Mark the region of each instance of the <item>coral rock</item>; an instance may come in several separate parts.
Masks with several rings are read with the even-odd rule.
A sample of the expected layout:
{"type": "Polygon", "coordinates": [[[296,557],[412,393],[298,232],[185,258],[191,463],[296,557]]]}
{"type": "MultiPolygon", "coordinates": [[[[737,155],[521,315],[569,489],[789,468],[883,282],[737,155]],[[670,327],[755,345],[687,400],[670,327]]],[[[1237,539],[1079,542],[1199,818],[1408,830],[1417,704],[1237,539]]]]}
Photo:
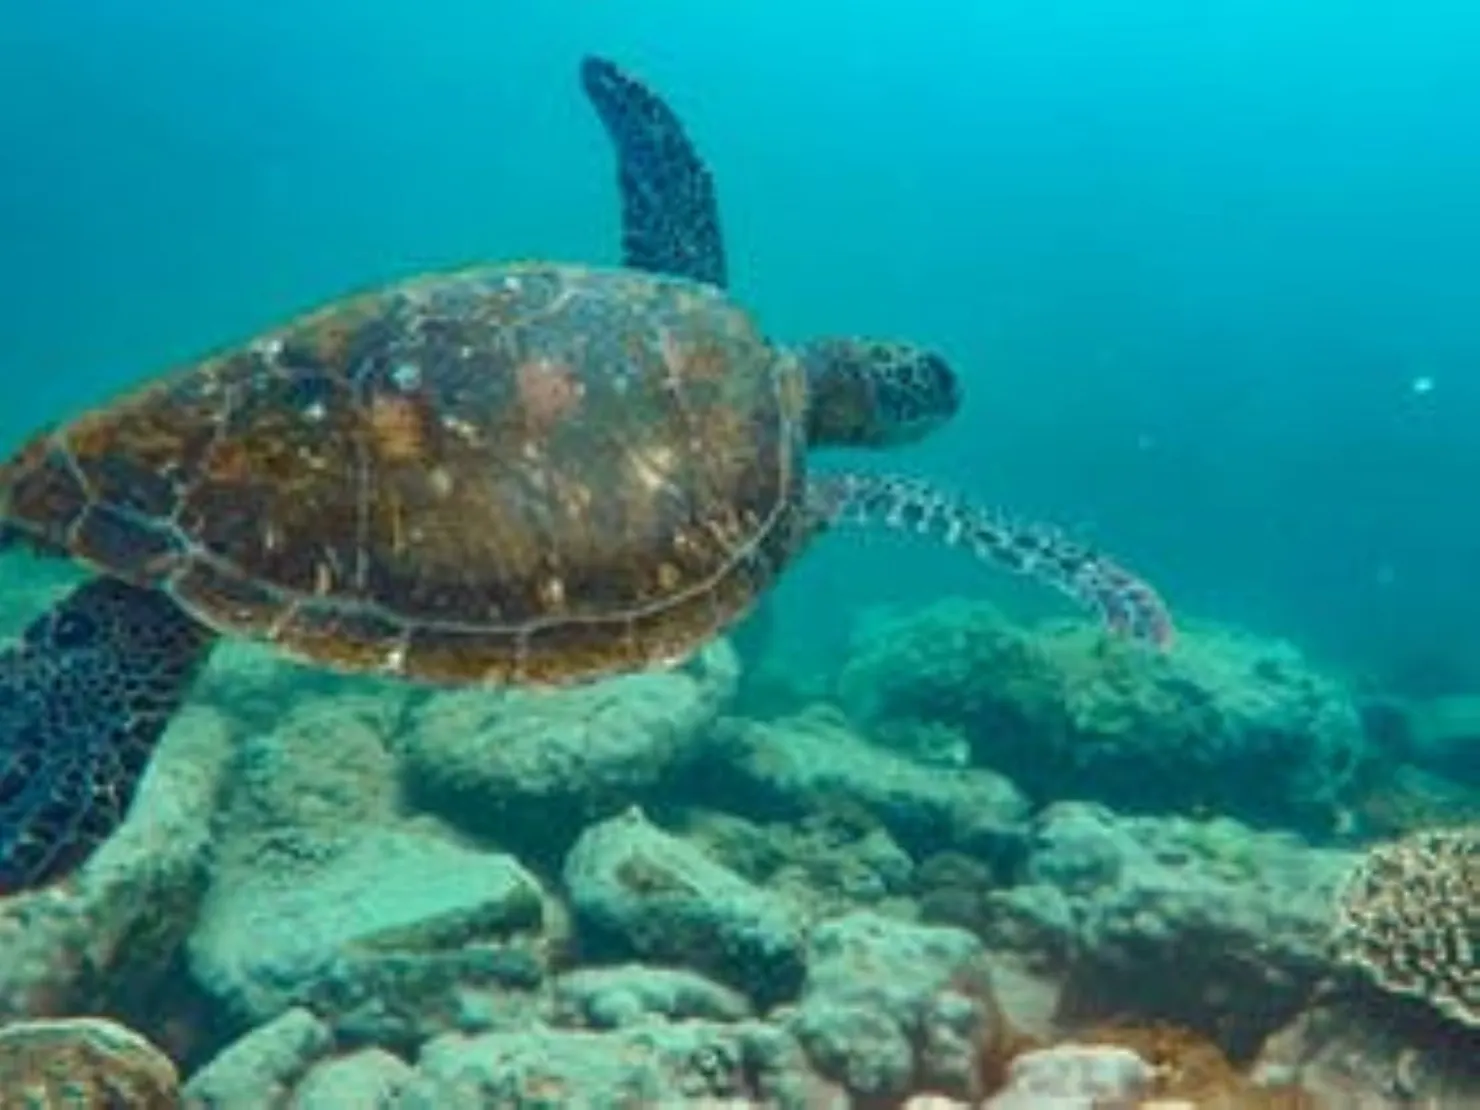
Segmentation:
{"type": "Polygon", "coordinates": [[[691,967],[749,994],[763,1006],[793,996],[802,979],[803,919],[793,904],[752,885],[705,854],[700,848],[658,829],[635,810],[587,829],[572,848],[565,863],[564,876],[584,944],[595,951],[691,967]]]}
{"type": "Polygon", "coordinates": [[[371,1048],[322,1062],[313,1067],[294,1092],[291,1110],[394,1110],[401,1093],[414,1076],[413,1069],[398,1057],[381,1049],[371,1048]]]}
{"type": "Polygon", "coordinates": [[[734,691],[738,665],[726,642],[711,645],[690,667],[670,672],[637,674],[558,691],[453,691],[435,695],[414,718],[402,742],[406,775],[417,800],[461,826],[545,857],[561,852],[584,824],[612,815],[652,791],[694,754],[698,738],[734,691]]]}
{"type": "Polygon", "coordinates": [[[552,985],[552,1023],[560,1026],[611,1029],[661,1020],[674,1021],[684,1020],[741,1021],[751,1016],[751,1009],[743,995],[691,972],[676,969],[627,964],[622,966],[580,969],[561,976],[552,985]]]}
{"type": "Polygon", "coordinates": [[[1128,811],[1161,812],[1205,807],[1248,820],[1298,824],[1312,831],[1329,832],[1338,816],[1342,793],[1369,753],[1359,711],[1342,685],[1317,673],[1293,648],[1224,630],[1185,628],[1174,652],[1150,653],[1078,625],[1026,631],[984,605],[948,601],[876,629],[851,659],[839,681],[842,701],[856,719],[880,733],[910,725],[955,728],[968,738],[977,762],[1004,773],[1037,800],[1072,797],[1096,800],[1128,811]]]}
{"type": "Polygon", "coordinates": [[[1227,820],[1204,822],[1178,818],[1119,818],[1099,806],[1062,802],[1044,811],[1035,823],[1031,850],[1018,885],[987,896],[996,916],[987,927],[1000,945],[1040,952],[1042,961],[1067,974],[1068,1005],[1090,1015],[1119,1011],[1206,1029],[1216,1026],[1221,1041],[1239,1052],[1251,1051],[1266,1034],[1298,1010],[1315,984],[1334,969],[1327,945],[1335,894],[1354,857],[1347,853],[1310,848],[1293,837],[1259,833],[1227,820]]]}
{"type": "Polygon", "coordinates": [[[613,1032],[535,1029],[471,1038],[442,1037],[425,1047],[416,1078],[402,1095],[400,1110],[483,1110],[487,1107],[518,1107],[522,1110],[562,1110],[567,1107],[764,1105],[782,1110],[844,1110],[849,1104],[809,1071],[800,1050],[782,1031],[756,1021],[722,1026],[695,1021],[672,1025],[661,1023],[613,1032]]]}
{"type": "Polygon", "coordinates": [[[798,817],[821,810],[847,808],[872,818],[908,848],[944,843],[991,853],[1015,838],[1014,827],[1028,811],[1027,801],[1010,782],[992,771],[928,767],[867,742],[848,728],[846,720],[826,711],[815,711],[772,724],[727,719],[714,734],[712,750],[706,760],[706,778],[716,798],[764,817],[798,817]]]}
{"type": "Polygon", "coordinates": [[[537,938],[544,920],[544,897],[538,882],[511,857],[474,852],[427,834],[364,828],[356,844],[317,871],[284,876],[271,869],[225,872],[217,879],[190,945],[191,967],[199,982],[233,1020],[249,1025],[267,1021],[295,1004],[310,1004],[339,1029],[384,1040],[415,1039],[456,1024],[460,989],[478,979],[537,986],[542,972],[525,944],[537,938]]]}
{"type": "Polygon", "coordinates": [[[1480,1030],[1467,1030],[1454,1025],[1421,1002],[1385,993],[1369,985],[1359,983],[1326,993],[1265,1043],[1253,1070],[1258,1077],[1297,1082],[1320,1099],[1319,1106],[1331,1110],[1411,1110],[1417,1106],[1442,1110],[1469,1110],[1480,1105],[1480,1030]]]}
{"type": "Polygon", "coordinates": [[[706,810],[688,810],[684,815],[683,833],[751,882],[783,894],[801,906],[812,920],[835,916],[857,909],[901,907],[913,888],[914,862],[886,830],[880,827],[865,813],[825,812],[795,821],[758,823],[733,815],[706,810]]]}
{"type": "Polygon", "coordinates": [[[252,1110],[283,1105],[297,1084],[318,1061],[326,1057],[333,1047],[333,1032],[306,1009],[291,1009],[227,1047],[185,1085],[185,1104],[190,1107],[205,1107],[211,1110],[252,1110]]]}
{"type": "Polygon", "coordinates": [[[863,911],[817,925],[810,939],[804,995],[786,1023],[803,1045],[817,1070],[858,1096],[873,1099],[901,1097],[917,1083],[927,1089],[959,1097],[980,1097],[983,1073],[1009,1035],[992,990],[990,969],[980,941],[958,929],[913,925],[863,911]]]}
{"type": "Polygon", "coordinates": [[[67,1110],[74,1107],[127,1107],[133,1110],[170,1110],[179,1105],[179,1080],[173,1063],[142,1036],[109,1020],[87,1018],[23,1022],[0,1028],[0,1090],[3,1094],[3,1105],[48,1110],[67,1110]]]}

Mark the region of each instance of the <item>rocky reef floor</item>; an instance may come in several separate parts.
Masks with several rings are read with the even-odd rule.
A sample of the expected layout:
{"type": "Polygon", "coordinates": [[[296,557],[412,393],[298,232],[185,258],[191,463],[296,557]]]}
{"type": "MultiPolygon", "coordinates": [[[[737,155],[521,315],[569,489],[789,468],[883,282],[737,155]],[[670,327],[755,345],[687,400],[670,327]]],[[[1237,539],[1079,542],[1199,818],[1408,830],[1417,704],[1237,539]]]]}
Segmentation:
{"type": "MultiPolygon", "coordinates": [[[[433,691],[317,675],[242,643],[223,647],[192,702],[167,733],[124,828],[68,882],[0,901],[0,1091],[60,1099],[58,1075],[108,1105],[321,1110],[631,1107],[1351,1108],[1480,1107],[1480,843],[1470,816],[1476,790],[1405,761],[1340,682],[1320,674],[1291,648],[1222,629],[1191,629],[1180,652],[1157,658],[1072,624],[1022,628],[984,607],[954,602],[904,616],[865,637],[836,675],[788,694],[771,679],[771,709],[737,694],[747,669],[723,641],[685,668],[558,693],[433,691]]],[[[30,614],[45,604],[45,584],[14,603],[30,614]]]]}

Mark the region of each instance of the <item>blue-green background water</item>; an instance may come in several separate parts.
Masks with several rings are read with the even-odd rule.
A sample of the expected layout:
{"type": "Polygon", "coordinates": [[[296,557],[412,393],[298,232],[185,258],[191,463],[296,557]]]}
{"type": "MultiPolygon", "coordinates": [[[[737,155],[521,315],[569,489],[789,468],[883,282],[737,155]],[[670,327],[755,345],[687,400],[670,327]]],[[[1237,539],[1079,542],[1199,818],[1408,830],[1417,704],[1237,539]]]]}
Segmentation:
{"type": "MultiPolygon", "coordinates": [[[[1480,472],[1480,264],[1480,14],[1459,3],[1014,2],[921,0],[908,4],[600,2],[282,3],[51,0],[0,7],[0,435],[7,441],[159,367],[352,286],[431,264],[519,254],[615,261],[618,218],[609,151],[575,81],[579,56],[598,50],[643,76],[673,101],[718,175],[736,289],[778,336],[859,330],[938,343],[968,374],[969,406],[957,426],[887,462],[941,478],[979,497],[1079,528],[1163,585],[1177,609],[1291,636],[1332,659],[1436,682],[1480,669],[1479,528],[1471,518],[1480,472]]],[[[826,644],[862,604],[1004,589],[955,557],[832,540],[783,590],[782,622],[826,644]]]]}

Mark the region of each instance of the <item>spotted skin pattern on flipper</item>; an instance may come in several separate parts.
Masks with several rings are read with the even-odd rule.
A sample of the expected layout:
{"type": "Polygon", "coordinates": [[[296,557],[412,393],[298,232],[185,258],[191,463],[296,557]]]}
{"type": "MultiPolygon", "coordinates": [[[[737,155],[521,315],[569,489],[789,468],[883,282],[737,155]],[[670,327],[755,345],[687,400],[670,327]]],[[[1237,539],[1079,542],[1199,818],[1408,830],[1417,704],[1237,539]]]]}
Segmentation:
{"type": "Polygon", "coordinates": [[[917,535],[947,546],[964,548],[984,562],[1048,585],[1098,614],[1112,634],[1164,648],[1171,646],[1175,628],[1168,608],[1152,585],[1111,559],[1041,523],[1014,521],[1002,514],[949,495],[929,483],[914,479],[861,473],[814,476],[807,495],[818,531],[847,525],[883,528],[917,535]]]}
{"type": "Polygon", "coordinates": [[[121,823],[155,747],[206,660],[215,637],[162,594],[103,577],[81,586],[26,628],[19,640],[0,650],[0,895],[49,882],[70,870],[121,823]]]}
{"type": "Polygon", "coordinates": [[[587,56],[581,67],[582,84],[616,151],[622,208],[623,266],[648,272],[676,275],[722,287],[727,286],[727,265],[715,190],[711,172],[698,155],[675,113],[660,97],[606,59],[587,56]]]}

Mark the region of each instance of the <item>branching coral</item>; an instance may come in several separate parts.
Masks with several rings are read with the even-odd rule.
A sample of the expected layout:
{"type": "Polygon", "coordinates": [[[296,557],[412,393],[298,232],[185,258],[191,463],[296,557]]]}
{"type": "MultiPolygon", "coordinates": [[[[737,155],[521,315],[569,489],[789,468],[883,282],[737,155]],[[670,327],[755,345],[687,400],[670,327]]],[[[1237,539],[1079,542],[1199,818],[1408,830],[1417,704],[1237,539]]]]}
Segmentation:
{"type": "Polygon", "coordinates": [[[1454,828],[1424,830],[1371,849],[1355,869],[1340,897],[1334,937],[1337,959],[1360,970],[1387,991],[1422,999],[1449,1019],[1480,1030],[1480,823],[1454,828]]]}

